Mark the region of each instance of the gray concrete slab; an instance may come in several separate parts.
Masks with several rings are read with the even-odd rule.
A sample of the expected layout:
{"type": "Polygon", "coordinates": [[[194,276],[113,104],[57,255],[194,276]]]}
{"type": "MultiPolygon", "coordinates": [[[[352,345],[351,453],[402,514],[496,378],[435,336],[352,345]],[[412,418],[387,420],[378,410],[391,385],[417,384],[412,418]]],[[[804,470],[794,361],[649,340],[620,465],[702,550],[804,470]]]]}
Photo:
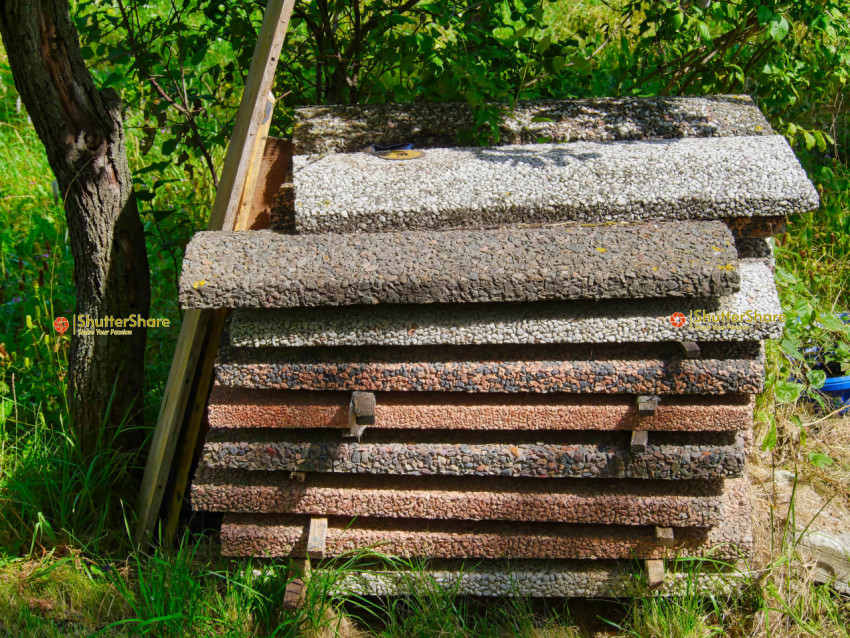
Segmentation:
{"type": "Polygon", "coordinates": [[[186,308],[254,308],[374,304],[527,301],[579,299],[677,297],[714,297],[738,291],[737,253],[731,232],[722,222],[675,222],[660,223],[454,231],[427,231],[346,235],[288,236],[269,231],[197,233],[187,247],[180,282],[180,302],[186,308]]]}
{"type": "Polygon", "coordinates": [[[784,137],[767,136],[605,143],[583,142],[426,150],[418,160],[389,161],[367,152],[294,157],[295,227],[298,233],[370,232],[423,229],[486,228],[520,224],[547,224],[565,222],[657,221],[788,215],[818,208],[817,193],[784,137]]]}
{"type": "MultiPolygon", "coordinates": [[[[717,95],[701,97],[634,97],[520,101],[513,110],[503,104],[498,144],[534,143],[547,138],[552,142],[633,140],[696,137],[717,137],[773,134],[770,125],[748,95],[717,95]]],[[[414,143],[420,148],[457,146],[459,137],[476,126],[467,103],[431,103],[310,106],[296,109],[293,139],[294,152],[298,154],[360,151],[371,144],[414,143]]]]}
{"type": "Polygon", "coordinates": [[[784,324],[782,312],[771,270],[767,264],[759,260],[740,261],[741,290],[731,295],[710,299],[674,299],[542,302],[519,304],[467,304],[351,306],[329,313],[323,309],[238,309],[231,322],[230,343],[236,347],[282,347],[370,345],[428,345],[649,342],[666,341],[752,341],[780,338],[784,324]],[[683,313],[684,320],[671,320],[676,313],[683,313]]]}

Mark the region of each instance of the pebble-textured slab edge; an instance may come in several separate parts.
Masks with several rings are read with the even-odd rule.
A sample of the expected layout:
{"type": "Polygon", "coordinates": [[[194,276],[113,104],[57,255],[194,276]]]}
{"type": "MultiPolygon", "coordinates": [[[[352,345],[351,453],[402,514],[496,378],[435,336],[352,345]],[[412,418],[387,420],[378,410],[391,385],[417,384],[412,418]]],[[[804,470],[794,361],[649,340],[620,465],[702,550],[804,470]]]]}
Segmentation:
{"type": "MultiPolygon", "coordinates": [[[[569,394],[512,394],[508,395],[451,393],[377,393],[376,398],[376,422],[369,429],[535,430],[638,430],[661,431],[716,431],[741,430],[751,427],[754,402],[752,395],[696,396],[664,396],[654,415],[638,418],[635,397],[620,395],[593,396],[569,394]]],[[[215,385],[208,403],[208,421],[213,428],[324,428],[349,429],[348,413],[351,393],[252,389],[215,385]]]]}
{"type": "Polygon", "coordinates": [[[722,519],[721,495],[744,479],[720,481],[645,481],[552,479],[546,480],[493,477],[388,477],[317,474],[302,482],[291,479],[288,473],[217,470],[200,466],[194,478],[191,490],[192,507],[196,510],[236,513],[295,514],[322,516],[345,516],[474,520],[500,520],[621,525],[655,525],[663,527],[710,527],[722,519]]]}
{"type": "Polygon", "coordinates": [[[476,231],[429,231],[343,235],[284,235],[270,231],[241,232],[207,231],[197,233],[187,246],[180,281],[180,302],[186,308],[268,308],[389,303],[515,302],[585,298],[714,297],[733,293],[739,289],[737,254],[731,232],[722,222],[673,222],[665,224],[620,224],[596,226],[560,226],[540,228],[512,228],[476,231]]]}
{"type": "MultiPolygon", "coordinates": [[[[341,308],[332,313],[322,309],[246,309],[235,312],[230,325],[230,344],[236,347],[299,347],[322,346],[515,344],[560,343],[611,343],[677,341],[755,341],[780,338],[785,320],[769,265],[759,260],[740,261],[741,291],[718,299],[694,300],[626,300],[542,302],[518,304],[391,305],[341,308]],[[677,312],[687,317],[683,325],[676,325],[671,318],[677,312]]],[[[754,240],[756,249],[767,245],[763,240],[754,240]]]]}
{"type": "Polygon", "coordinates": [[[221,385],[272,389],[319,390],[496,392],[559,392],[657,394],[689,394],[760,393],[764,380],[764,351],[759,343],[710,342],[700,344],[701,359],[686,359],[672,346],[643,344],[586,346],[576,345],[529,346],[461,346],[400,348],[382,347],[356,348],[274,349],[220,348],[215,368],[216,382],[221,385]]]}
{"type": "Polygon", "coordinates": [[[359,441],[341,440],[339,435],[305,435],[279,430],[210,430],[201,457],[206,467],[217,469],[277,471],[330,472],[348,474],[538,477],[673,479],[677,480],[735,478],[742,476],[745,458],[743,436],[732,433],[689,433],[686,438],[680,433],[657,433],[650,439],[645,452],[631,454],[628,435],[584,433],[564,442],[567,434],[558,442],[513,443],[502,440],[468,443],[443,433],[427,438],[424,432],[412,442],[409,436],[376,437],[359,441]]]}
{"type": "MultiPolygon", "coordinates": [[[[554,142],[634,140],[668,138],[731,136],[773,134],[772,128],[748,95],[718,95],[705,97],[623,98],[596,98],[573,100],[518,101],[512,113],[504,104],[498,144],[534,143],[544,137],[554,142]]],[[[403,142],[414,143],[420,148],[455,146],[459,135],[476,127],[467,103],[419,103],[414,104],[392,104],[311,106],[296,109],[293,139],[294,152],[298,154],[359,151],[371,144],[390,145],[403,142]]]]}
{"type": "MultiPolygon", "coordinates": [[[[331,518],[328,528],[325,555],[331,557],[370,548],[391,556],[440,559],[649,559],[702,556],[711,556],[719,559],[740,558],[751,553],[753,542],[750,512],[734,505],[734,499],[724,498],[724,518],[719,524],[711,528],[674,528],[674,545],[666,547],[656,539],[654,527],[635,526],[535,523],[447,521],[352,518],[331,518]]],[[[277,557],[306,556],[309,517],[225,514],[221,529],[221,553],[225,556],[277,557]]]]}
{"type": "Polygon", "coordinates": [[[300,156],[294,158],[295,226],[298,233],[346,233],[487,228],[521,224],[631,222],[722,219],[726,217],[791,215],[817,209],[819,196],[786,140],[779,136],[607,143],[583,142],[428,150],[418,159],[395,162],[367,153],[300,156]]]}
{"type": "Polygon", "coordinates": [[[666,571],[663,585],[651,590],[647,588],[644,572],[634,561],[549,561],[483,561],[472,564],[461,561],[436,561],[426,569],[417,571],[393,570],[352,570],[335,582],[339,595],[363,595],[372,596],[421,594],[439,588],[450,590],[453,594],[486,597],[524,596],[531,597],[625,597],[655,595],[692,595],[696,592],[711,592],[717,595],[729,595],[737,591],[748,578],[743,570],[715,571],[707,563],[704,568],[675,570],[676,563],[671,564],[674,570],[666,571]]]}

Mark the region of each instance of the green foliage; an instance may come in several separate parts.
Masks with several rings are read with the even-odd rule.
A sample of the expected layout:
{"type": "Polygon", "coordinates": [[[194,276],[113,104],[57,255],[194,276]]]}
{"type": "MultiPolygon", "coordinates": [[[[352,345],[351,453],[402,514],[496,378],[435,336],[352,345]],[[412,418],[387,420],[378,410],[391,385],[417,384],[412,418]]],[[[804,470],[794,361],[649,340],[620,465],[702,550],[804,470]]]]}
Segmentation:
{"type": "MultiPolygon", "coordinates": [[[[774,125],[794,146],[823,197],[820,211],[791,219],[789,235],[776,241],[777,281],[787,322],[784,340],[769,346],[768,402],[797,408],[810,399],[817,401],[826,373],[804,350],[818,346],[825,364],[848,370],[850,337],[833,313],[850,308],[850,174],[847,169],[847,88],[850,0],[712,2],[706,10],[692,2],[617,0],[608,3],[520,0],[475,3],[446,0],[321,0],[298,3],[273,92],[280,97],[272,133],[287,135],[293,106],[311,103],[456,100],[472,105],[478,127],[462,136],[462,143],[488,143],[500,104],[528,98],[728,92],[753,94],[774,125]]],[[[306,609],[295,614],[278,608],[287,581],[286,565],[220,564],[206,554],[216,550],[186,538],[179,548],[127,556],[120,498],[139,459],[115,451],[107,432],[94,456],[78,455],[64,404],[68,339],[51,330],[52,318],[73,311],[72,271],[61,204],[53,198],[50,172],[39,142],[17,102],[8,67],[0,53],[0,407],[0,542],[9,556],[36,556],[54,546],[75,556],[32,569],[17,557],[0,564],[0,627],[12,635],[140,635],[333,635],[349,619],[362,619],[380,635],[551,635],[573,635],[561,608],[541,612],[523,598],[487,605],[456,598],[422,578],[411,582],[411,596],[390,602],[328,596],[350,564],[312,581],[306,609]],[[41,598],[65,601],[50,614],[38,607],[41,598]]],[[[204,222],[254,46],[263,3],[243,0],[103,0],[74,7],[85,55],[99,84],[119,89],[125,101],[130,161],[143,215],[153,271],[153,314],[172,318],[172,330],[149,332],[147,406],[149,423],[156,413],[179,324],[175,287],[185,242],[204,222]]],[[[771,608],[791,627],[822,635],[848,627],[847,616],[825,586],[790,595],[785,581],[767,582],[772,574],[792,570],[794,541],[783,540],[757,594],[756,611],[771,608]]],[[[632,635],[710,635],[730,626],[731,604],[721,608],[694,597],[641,600],[618,625],[632,635]]],[[[823,474],[839,463],[817,449],[807,452],[808,466],[823,474]]],[[[785,443],[771,408],[763,446],[773,450],[785,443]]],[[[804,410],[790,414],[803,442],[810,427],[804,410]]]]}

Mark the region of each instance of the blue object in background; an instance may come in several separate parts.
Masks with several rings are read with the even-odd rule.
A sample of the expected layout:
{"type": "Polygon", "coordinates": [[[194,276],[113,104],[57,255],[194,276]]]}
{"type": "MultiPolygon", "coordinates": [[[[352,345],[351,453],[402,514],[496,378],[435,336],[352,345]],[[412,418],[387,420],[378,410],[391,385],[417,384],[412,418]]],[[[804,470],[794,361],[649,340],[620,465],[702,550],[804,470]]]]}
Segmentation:
{"type": "MultiPolygon", "coordinates": [[[[833,400],[836,409],[843,407],[839,414],[845,414],[850,412],[850,375],[840,376],[840,366],[834,363],[830,364],[823,363],[825,358],[821,348],[816,346],[804,350],[805,357],[819,361],[815,368],[826,371],[827,378],[823,386],[818,391],[833,400]]],[[[837,313],[836,317],[846,324],[850,324],[850,313],[837,313]]]]}
{"type": "Polygon", "coordinates": [[[833,398],[836,404],[836,408],[844,407],[839,414],[844,414],[850,412],[850,376],[841,376],[835,377],[827,378],[820,391],[821,392],[833,398]]]}

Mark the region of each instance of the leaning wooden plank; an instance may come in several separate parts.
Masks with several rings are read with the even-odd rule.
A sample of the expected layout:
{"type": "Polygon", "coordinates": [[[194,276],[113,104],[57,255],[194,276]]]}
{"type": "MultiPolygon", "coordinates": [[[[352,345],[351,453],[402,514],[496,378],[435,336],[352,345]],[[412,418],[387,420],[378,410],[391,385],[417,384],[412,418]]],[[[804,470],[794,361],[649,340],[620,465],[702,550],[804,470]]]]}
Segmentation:
{"type": "Polygon", "coordinates": [[[173,455],[193,381],[196,364],[200,354],[210,312],[190,309],[185,312],[160,411],[150,448],[137,506],[137,523],[135,542],[140,543],[150,536],[154,529],[163,497],[173,455]]]}
{"type": "Polygon", "coordinates": [[[246,230],[251,216],[251,211],[254,201],[254,196],[261,170],[262,160],[274,110],[275,100],[273,94],[269,91],[263,116],[254,139],[254,145],[250,156],[246,173],[245,182],[240,202],[237,208],[233,228],[239,231],[246,230]]]}
{"type": "MultiPolygon", "coordinates": [[[[208,230],[232,229],[236,210],[244,191],[246,153],[253,152],[254,138],[266,110],[265,96],[269,94],[273,78],[295,0],[270,0],[267,6],[233,131],[208,225],[208,230]]],[[[209,312],[188,310],[185,315],[178,340],[139,495],[135,541],[140,543],[150,538],[158,516],[174,454],[196,372],[196,366],[206,339],[209,320],[209,312]]]]}
{"type": "Polygon", "coordinates": [[[270,93],[281,49],[288,27],[295,0],[270,0],[267,6],[233,131],[226,155],[218,191],[230,195],[223,198],[216,197],[211,213],[210,224],[214,223],[220,228],[233,228],[256,140],[266,113],[267,97],[270,93]]]}
{"type": "Polygon", "coordinates": [[[210,313],[210,326],[202,349],[203,355],[197,377],[192,405],[179,454],[176,470],[175,484],[171,496],[165,520],[164,537],[166,543],[170,543],[176,532],[184,494],[196,448],[196,444],[212,381],[215,355],[227,314],[227,310],[217,310],[210,313]]]}
{"type": "MultiPolygon", "coordinates": [[[[292,147],[290,140],[269,136],[266,141],[249,215],[245,222],[245,230],[258,230],[271,228],[272,214],[276,209],[281,208],[280,193],[291,179],[291,169],[292,147]]],[[[277,224],[282,227],[283,223],[278,214],[277,224]]]]}

